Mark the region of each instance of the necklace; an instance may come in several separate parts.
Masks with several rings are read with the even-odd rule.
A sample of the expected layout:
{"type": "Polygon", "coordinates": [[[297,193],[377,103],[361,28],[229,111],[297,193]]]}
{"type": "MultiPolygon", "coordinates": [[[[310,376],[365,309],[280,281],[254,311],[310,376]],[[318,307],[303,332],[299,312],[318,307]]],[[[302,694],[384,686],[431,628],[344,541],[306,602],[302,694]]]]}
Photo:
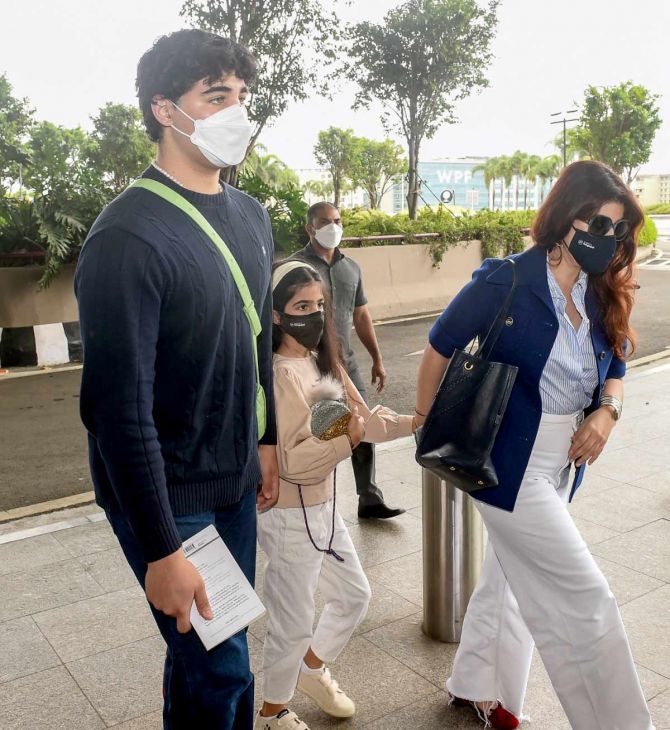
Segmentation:
{"type": "MultiPolygon", "coordinates": [[[[156,161],[152,161],[152,166],[162,174],[169,179],[181,187],[186,188],[186,186],[181,182],[162,168],[158,165],[156,161]]],[[[224,189],[223,186],[219,181],[219,190],[221,193],[224,189]]]]}

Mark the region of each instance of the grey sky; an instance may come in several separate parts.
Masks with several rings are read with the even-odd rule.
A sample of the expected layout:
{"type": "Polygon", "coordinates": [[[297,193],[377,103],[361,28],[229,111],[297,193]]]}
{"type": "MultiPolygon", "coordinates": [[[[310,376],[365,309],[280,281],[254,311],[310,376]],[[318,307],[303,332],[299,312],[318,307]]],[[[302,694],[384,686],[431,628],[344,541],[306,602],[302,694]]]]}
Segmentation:
{"type": "MultiPolygon", "coordinates": [[[[610,85],[630,79],[660,94],[661,115],[666,121],[657,136],[652,157],[645,172],[670,172],[670,63],[667,52],[670,26],[670,0],[503,0],[494,50],[496,56],[489,73],[490,88],[458,104],[459,124],[444,126],[433,139],[424,143],[421,158],[508,154],[517,149],[543,155],[553,151],[549,142],[559,127],[549,127],[549,113],[569,108],[580,99],[587,84],[610,85]]],[[[157,36],[185,26],[178,13],[183,0],[3,0],[0,21],[0,72],[6,72],[17,94],[29,97],[39,117],[67,126],[90,126],[89,116],[107,101],[135,103],[134,84],[136,62],[157,36]]],[[[306,103],[293,105],[260,139],[267,147],[293,167],[315,167],[312,151],[319,130],[331,125],[353,128],[358,135],[382,138],[378,110],[353,113],[350,108],[356,89],[344,83],[331,103],[322,98],[317,89],[306,103]]],[[[344,13],[347,20],[380,19],[386,11],[400,3],[393,0],[355,0],[344,13]]]]}

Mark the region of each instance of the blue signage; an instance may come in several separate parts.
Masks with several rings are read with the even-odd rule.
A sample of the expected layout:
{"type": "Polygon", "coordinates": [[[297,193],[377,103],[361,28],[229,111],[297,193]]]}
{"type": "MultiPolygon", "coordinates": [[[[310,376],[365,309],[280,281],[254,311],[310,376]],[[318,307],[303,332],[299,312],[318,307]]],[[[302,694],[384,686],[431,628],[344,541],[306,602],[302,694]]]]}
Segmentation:
{"type": "MultiPolygon", "coordinates": [[[[419,175],[422,181],[419,206],[429,205],[434,206],[441,202],[472,210],[479,210],[489,207],[489,192],[484,180],[483,170],[473,171],[481,162],[443,161],[445,162],[420,162],[418,166],[419,175]]],[[[406,208],[407,183],[403,179],[393,187],[393,204],[394,212],[399,212],[406,208]]]]}

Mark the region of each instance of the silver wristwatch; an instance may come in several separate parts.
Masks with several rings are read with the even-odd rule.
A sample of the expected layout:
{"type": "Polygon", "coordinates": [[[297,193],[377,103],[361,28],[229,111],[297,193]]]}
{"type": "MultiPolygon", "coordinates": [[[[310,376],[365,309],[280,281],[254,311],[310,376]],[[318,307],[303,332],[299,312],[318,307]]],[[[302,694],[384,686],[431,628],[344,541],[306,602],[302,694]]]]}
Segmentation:
{"type": "Polygon", "coordinates": [[[604,406],[608,406],[612,409],[612,413],[615,421],[617,421],[621,418],[623,405],[621,400],[613,396],[607,395],[603,395],[600,400],[600,407],[604,406]]]}

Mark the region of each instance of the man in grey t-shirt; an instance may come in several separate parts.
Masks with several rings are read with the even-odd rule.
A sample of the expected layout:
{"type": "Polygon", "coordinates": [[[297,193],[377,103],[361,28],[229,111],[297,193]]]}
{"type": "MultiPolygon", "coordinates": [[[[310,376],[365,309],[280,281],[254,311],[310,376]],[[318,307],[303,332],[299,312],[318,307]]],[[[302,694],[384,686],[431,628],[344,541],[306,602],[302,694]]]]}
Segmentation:
{"type": "MultiPolygon", "coordinates": [[[[342,346],[346,369],[352,381],[367,403],[366,386],[358,366],[351,344],[352,326],[372,358],[372,382],[380,393],[385,386],[386,374],[363,288],[360,266],[352,259],[344,255],[338,246],[342,236],[342,230],[339,210],[329,202],[320,202],[311,206],[308,212],[306,230],[310,239],[309,245],[291,257],[309,263],[317,270],[328,287],[332,298],[334,321],[342,346]]],[[[400,515],[405,510],[390,508],[384,503],[383,494],[374,481],[374,446],[363,441],[352,453],[352,462],[359,500],[358,513],[359,518],[388,518],[400,515]]]]}

